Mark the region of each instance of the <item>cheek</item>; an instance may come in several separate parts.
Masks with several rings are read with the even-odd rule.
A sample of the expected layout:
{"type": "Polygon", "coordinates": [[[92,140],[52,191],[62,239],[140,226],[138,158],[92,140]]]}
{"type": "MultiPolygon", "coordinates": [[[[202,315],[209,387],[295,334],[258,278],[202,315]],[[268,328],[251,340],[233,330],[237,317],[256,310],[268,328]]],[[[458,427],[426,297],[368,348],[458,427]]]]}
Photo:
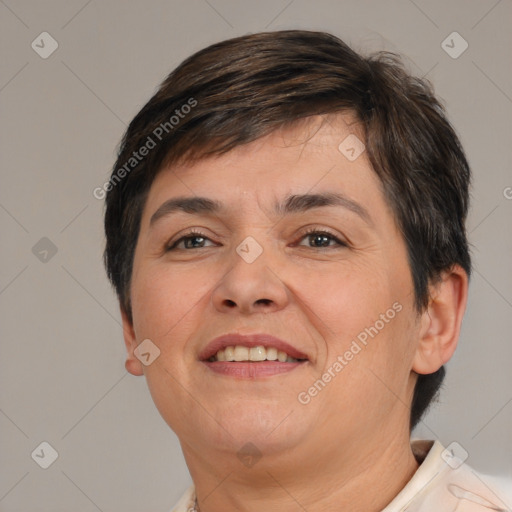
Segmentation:
{"type": "Polygon", "coordinates": [[[370,318],[366,310],[362,313],[354,308],[350,328],[358,334],[345,336],[329,346],[328,362],[322,373],[328,372],[329,368],[336,375],[325,396],[325,406],[332,410],[332,414],[345,419],[350,416],[354,425],[367,425],[363,428],[367,430],[370,436],[381,421],[383,426],[394,410],[406,415],[410,412],[405,404],[410,403],[410,376],[412,363],[413,331],[411,327],[411,311],[404,305],[402,310],[387,322],[370,318]],[[343,368],[337,373],[333,362],[338,362],[343,368]],[[367,412],[372,411],[371,420],[367,412]],[[337,406],[331,408],[332,403],[337,406]]]}
{"type": "Polygon", "coordinates": [[[338,270],[316,280],[309,276],[303,283],[302,292],[308,295],[308,302],[318,320],[319,330],[325,340],[326,353],[321,356],[327,367],[347,352],[348,366],[367,370],[358,373],[357,381],[368,377],[369,369],[388,375],[395,375],[400,381],[409,373],[414,347],[414,317],[412,283],[405,273],[388,268],[369,265],[352,265],[343,268],[340,264],[338,270]]]}
{"type": "Polygon", "coordinates": [[[148,265],[141,271],[136,274],[136,278],[132,284],[132,304],[135,330],[138,340],[148,337],[158,343],[163,343],[166,339],[182,340],[182,336],[175,336],[176,332],[182,332],[189,318],[193,318],[201,304],[201,299],[206,297],[208,290],[208,284],[205,277],[199,272],[183,271],[176,267],[156,265],[148,265]]]}
{"type": "Polygon", "coordinates": [[[404,292],[393,285],[387,272],[374,266],[368,265],[339,265],[336,269],[331,269],[327,275],[321,276],[306,277],[301,288],[303,293],[307,295],[311,305],[320,319],[328,325],[332,334],[343,338],[356,336],[365,328],[375,323],[381,315],[391,308],[404,292]]]}

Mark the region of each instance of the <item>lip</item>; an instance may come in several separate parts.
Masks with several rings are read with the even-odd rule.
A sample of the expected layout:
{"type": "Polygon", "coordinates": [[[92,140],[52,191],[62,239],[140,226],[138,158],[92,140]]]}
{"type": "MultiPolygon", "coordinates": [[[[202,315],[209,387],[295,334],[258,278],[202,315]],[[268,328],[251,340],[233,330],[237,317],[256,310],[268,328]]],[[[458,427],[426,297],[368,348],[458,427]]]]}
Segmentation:
{"type": "Polygon", "coordinates": [[[209,369],[218,374],[241,379],[255,379],[259,377],[268,377],[280,374],[285,374],[300,366],[304,365],[307,361],[293,362],[266,361],[252,362],[232,362],[216,361],[214,362],[202,361],[209,369]]]}
{"type": "MultiPolygon", "coordinates": [[[[290,356],[296,359],[309,359],[307,355],[303,353],[285,341],[268,334],[258,333],[249,335],[233,334],[222,335],[212,340],[208,344],[199,354],[199,359],[204,362],[214,355],[220,350],[230,346],[244,346],[249,348],[257,346],[272,347],[285,352],[290,356]]],[[[290,366],[295,363],[282,363],[290,366]]],[[[256,364],[260,365],[266,362],[257,362],[256,364]]],[[[236,364],[234,361],[226,364],[236,364]]],[[[268,363],[274,364],[274,362],[268,361],[268,363]]],[[[246,365],[251,363],[244,362],[246,365]]]]}

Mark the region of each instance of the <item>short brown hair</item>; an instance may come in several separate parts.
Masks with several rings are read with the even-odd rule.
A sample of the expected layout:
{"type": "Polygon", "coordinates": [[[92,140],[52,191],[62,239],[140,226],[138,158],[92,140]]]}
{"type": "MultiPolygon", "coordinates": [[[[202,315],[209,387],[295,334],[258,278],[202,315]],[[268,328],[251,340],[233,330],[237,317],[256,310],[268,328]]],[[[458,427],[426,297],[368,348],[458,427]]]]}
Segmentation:
{"type": "MultiPolygon", "coordinates": [[[[340,39],[328,33],[299,30],[286,30],[252,34],[219,42],[197,52],[182,62],[164,81],[157,92],[133,119],[124,135],[107,190],[105,221],[106,244],[104,259],[108,275],[116,290],[122,308],[131,320],[130,287],[134,253],[147,194],[156,175],[164,166],[194,161],[226,152],[310,116],[346,112],[355,113],[363,127],[367,154],[374,170],[382,182],[385,195],[406,243],[414,287],[416,307],[420,313],[429,303],[428,284],[438,279],[442,272],[458,263],[470,276],[471,264],[465,227],[469,199],[470,169],[459,140],[429,82],[409,75],[397,54],[381,51],[366,57],[358,54],[340,39]],[[133,156],[151,140],[154,145],[140,160],[133,156]]],[[[442,367],[436,373],[418,376],[411,411],[411,429],[417,424],[440,388],[446,371],[442,367]]]]}

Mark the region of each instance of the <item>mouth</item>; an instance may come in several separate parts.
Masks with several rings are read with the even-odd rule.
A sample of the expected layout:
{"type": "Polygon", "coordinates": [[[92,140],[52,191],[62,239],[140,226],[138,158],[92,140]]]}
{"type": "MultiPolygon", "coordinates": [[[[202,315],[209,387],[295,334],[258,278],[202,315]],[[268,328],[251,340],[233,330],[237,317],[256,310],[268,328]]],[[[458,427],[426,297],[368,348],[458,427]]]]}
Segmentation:
{"type": "Polygon", "coordinates": [[[261,334],[255,334],[247,336],[236,334],[229,334],[217,338],[211,341],[207,347],[200,353],[199,358],[208,368],[217,373],[242,378],[253,378],[261,376],[269,376],[286,373],[310,361],[306,355],[284,341],[269,335],[261,334]]]}
{"type": "Polygon", "coordinates": [[[283,350],[280,350],[275,347],[266,347],[262,345],[251,347],[237,345],[235,346],[228,346],[224,349],[220,349],[217,353],[211,356],[208,360],[210,362],[220,361],[231,362],[250,362],[277,361],[282,363],[289,362],[295,362],[304,361],[307,359],[298,359],[291,356],[283,350]]]}

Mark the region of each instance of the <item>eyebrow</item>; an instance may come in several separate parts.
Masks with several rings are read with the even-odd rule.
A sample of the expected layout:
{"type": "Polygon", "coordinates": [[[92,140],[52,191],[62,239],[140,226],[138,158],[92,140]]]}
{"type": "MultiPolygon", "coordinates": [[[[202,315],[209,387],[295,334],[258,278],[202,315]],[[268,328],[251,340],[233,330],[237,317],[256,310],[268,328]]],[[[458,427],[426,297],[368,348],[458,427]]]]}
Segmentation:
{"type": "MultiPolygon", "coordinates": [[[[373,225],[372,220],[367,210],[360,204],[342,194],[326,192],[324,193],[295,195],[289,195],[282,202],[274,204],[274,213],[281,216],[297,213],[301,213],[315,208],[333,206],[342,207],[356,214],[368,224],[373,225]]],[[[176,212],[182,212],[195,215],[216,214],[223,212],[225,209],[224,205],[219,201],[204,197],[192,196],[194,197],[179,197],[170,199],[166,201],[155,211],[150,220],[150,227],[160,219],[176,212]]]]}

